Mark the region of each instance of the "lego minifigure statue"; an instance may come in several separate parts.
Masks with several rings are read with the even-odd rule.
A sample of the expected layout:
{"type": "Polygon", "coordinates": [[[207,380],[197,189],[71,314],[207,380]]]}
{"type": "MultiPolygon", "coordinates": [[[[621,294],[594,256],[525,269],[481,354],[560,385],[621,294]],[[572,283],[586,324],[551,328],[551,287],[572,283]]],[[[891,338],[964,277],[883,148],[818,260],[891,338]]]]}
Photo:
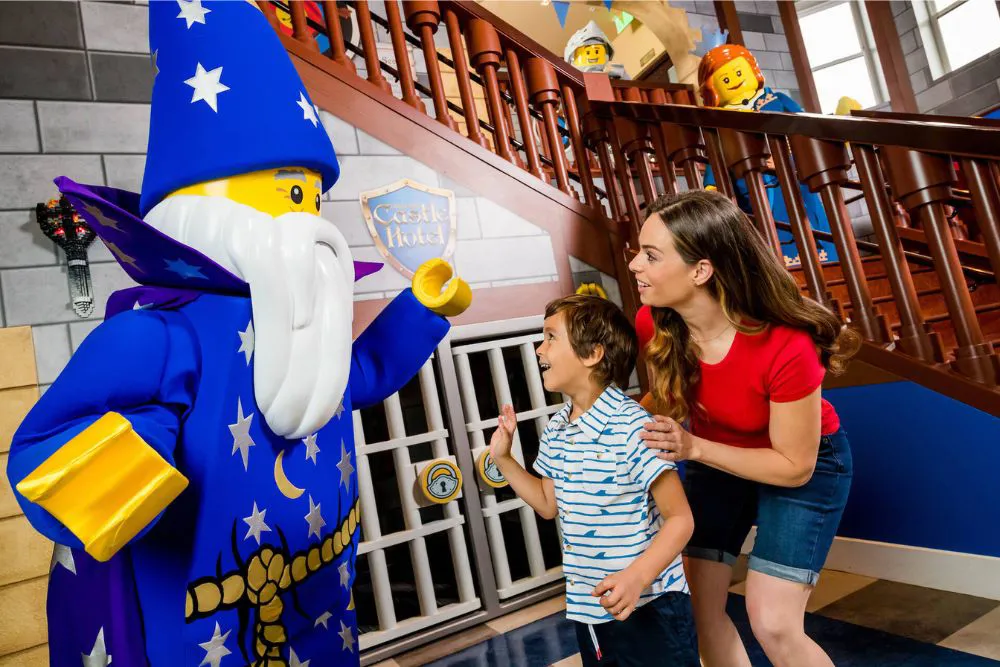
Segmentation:
{"type": "Polygon", "coordinates": [[[614,55],[614,49],[604,33],[594,21],[590,21],[585,27],[577,31],[567,43],[564,53],[564,59],[578,69],[584,72],[604,72],[611,78],[628,80],[629,76],[622,65],[611,62],[614,55]]]}

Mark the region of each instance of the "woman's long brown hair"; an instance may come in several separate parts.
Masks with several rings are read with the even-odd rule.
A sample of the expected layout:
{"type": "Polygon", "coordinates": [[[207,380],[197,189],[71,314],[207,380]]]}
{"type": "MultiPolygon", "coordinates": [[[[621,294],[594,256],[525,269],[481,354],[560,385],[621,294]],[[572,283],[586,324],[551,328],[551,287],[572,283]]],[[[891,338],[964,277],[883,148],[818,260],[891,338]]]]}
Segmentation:
{"type": "MultiPolygon", "coordinates": [[[[806,331],[816,344],[822,364],[833,375],[842,373],[849,358],[857,351],[860,341],[858,334],[844,326],[830,310],[801,294],[794,280],[741,210],[720,193],[697,190],[659,198],[649,206],[647,220],[664,223],[672,235],[676,250],[688,265],[707,259],[713,266],[713,275],[704,286],[737,330],[747,334],[759,332],[771,324],[782,325],[806,331]]],[[[698,350],[683,319],[674,309],[653,307],[652,311],[655,333],[646,350],[647,360],[654,368],[652,392],[659,412],[680,421],[692,413],[693,390],[700,378],[698,350]]]]}

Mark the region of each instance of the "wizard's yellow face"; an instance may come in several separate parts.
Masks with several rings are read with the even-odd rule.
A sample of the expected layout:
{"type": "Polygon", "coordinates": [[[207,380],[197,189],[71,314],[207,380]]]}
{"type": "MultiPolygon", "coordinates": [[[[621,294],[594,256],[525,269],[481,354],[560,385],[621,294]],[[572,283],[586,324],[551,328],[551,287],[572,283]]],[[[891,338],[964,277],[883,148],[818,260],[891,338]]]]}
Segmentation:
{"type": "Polygon", "coordinates": [[[589,44],[577,48],[573,54],[573,65],[576,67],[582,67],[598,65],[604,65],[608,59],[608,53],[606,47],[602,44],[589,44]]]}
{"type": "Polygon", "coordinates": [[[319,173],[302,167],[288,167],[259,171],[201,183],[174,191],[170,196],[186,194],[224,197],[252,207],[274,217],[291,212],[305,212],[319,215],[321,204],[322,178],[319,173]]]}
{"type": "Polygon", "coordinates": [[[738,57],[719,68],[712,76],[714,87],[720,97],[719,106],[724,107],[731,105],[738,105],[751,98],[758,91],[758,82],[748,61],[742,57],[738,57]]]}

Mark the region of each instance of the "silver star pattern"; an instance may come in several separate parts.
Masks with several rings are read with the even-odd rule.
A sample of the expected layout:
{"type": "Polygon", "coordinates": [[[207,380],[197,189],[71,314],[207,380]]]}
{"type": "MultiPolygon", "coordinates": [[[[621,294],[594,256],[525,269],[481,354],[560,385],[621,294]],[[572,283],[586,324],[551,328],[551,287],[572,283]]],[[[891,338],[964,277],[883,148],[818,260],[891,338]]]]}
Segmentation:
{"type": "Polygon", "coordinates": [[[255,341],[255,337],[252,320],[250,321],[245,331],[237,331],[241,341],[241,344],[237,353],[244,353],[246,360],[246,364],[249,365],[251,359],[254,351],[255,341]]]}
{"type": "Polygon", "coordinates": [[[75,575],[77,574],[75,562],[72,551],[69,547],[59,544],[55,544],[52,556],[50,572],[54,570],[57,565],[61,565],[75,575]]]}
{"type": "Polygon", "coordinates": [[[351,629],[341,619],[340,623],[341,627],[339,634],[343,641],[343,649],[348,650],[353,653],[355,640],[351,629]]]}
{"type": "Polygon", "coordinates": [[[309,667],[310,660],[300,661],[293,648],[289,648],[289,667],[309,667]]]}
{"type": "Polygon", "coordinates": [[[180,9],[180,13],[176,18],[183,18],[186,22],[187,29],[189,29],[196,23],[206,25],[205,15],[213,10],[202,7],[201,0],[177,0],[180,9]]]}
{"type": "Polygon", "coordinates": [[[345,442],[342,439],[342,453],[340,461],[337,466],[341,473],[341,482],[349,491],[350,478],[355,469],[350,460],[350,456],[346,450],[345,442]]]}
{"type": "Polygon", "coordinates": [[[269,532],[272,530],[265,524],[265,518],[266,510],[259,511],[255,502],[254,502],[252,515],[242,519],[250,527],[244,539],[249,539],[251,536],[255,538],[258,545],[260,544],[260,537],[262,532],[269,532]]]}
{"type": "Polygon", "coordinates": [[[154,78],[154,80],[159,73],[161,71],[159,70],[157,61],[158,57],[158,49],[153,51],[151,55],[151,60],[154,78]]]}
{"type": "Polygon", "coordinates": [[[318,118],[316,112],[316,110],[306,97],[304,93],[300,92],[300,99],[296,104],[303,110],[304,120],[310,121],[314,127],[318,127],[318,118]]]}
{"type": "Polygon", "coordinates": [[[231,631],[231,629],[224,634],[221,633],[220,624],[216,622],[213,636],[208,642],[198,644],[202,649],[206,651],[206,655],[198,667],[209,665],[212,667],[218,667],[223,658],[232,652],[226,648],[225,643],[231,631]]]}
{"type": "Polygon", "coordinates": [[[320,539],[321,530],[326,524],[325,520],[322,518],[320,510],[322,504],[315,504],[310,494],[309,499],[310,512],[304,517],[309,525],[308,537],[312,537],[314,535],[320,539]]]}
{"type": "Polygon", "coordinates": [[[326,629],[328,629],[328,622],[332,615],[330,612],[325,612],[319,616],[314,623],[314,627],[321,625],[326,629]]]}
{"type": "Polygon", "coordinates": [[[120,229],[118,221],[107,217],[99,207],[85,203],[84,208],[89,215],[96,219],[96,221],[101,225],[113,229],[118,232],[125,233],[120,229]]]}
{"type": "Polygon", "coordinates": [[[89,654],[81,654],[83,667],[107,667],[112,661],[112,656],[107,652],[104,635],[104,628],[101,627],[98,634],[92,649],[89,654]]]}
{"type": "Polygon", "coordinates": [[[320,451],[317,442],[317,434],[313,434],[302,440],[306,446],[305,456],[307,460],[311,460],[316,465],[316,456],[320,451]]]}
{"type": "Polygon", "coordinates": [[[218,112],[217,103],[218,94],[230,90],[228,86],[221,83],[221,79],[223,67],[219,67],[207,72],[200,62],[196,64],[196,74],[184,82],[195,90],[191,100],[192,104],[198,101],[205,101],[214,112],[218,112]]]}
{"type": "Polygon", "coordinates": [[[335,417],[339,419],[341,418],[344,412],[344,410],[343,401],[341,401],[335,413],[335,417]]]}
{"type": "Polygon", "coordinates": [[[256,445],[249,433],[254,412],[244,417],[241,401],[238,397],[238,415],[236,423],[228,425],[228,427],[233,437],[233,448],[231,452],[234,456],[238,449],[241,454],[244,467],[246,471],[248,467],[249,448],[256,445]]]}
{"type": "Polygon", "coordinates": [[[134,257],[132,257],[119,248],[115,243],[109,241],[105,241],[106,246],[119,260],[122,263],[130,266],[137,271],[142,272],[142,269],[138,266],[134,257]]]}
{"type": "Polygon", "coordinates": [[[350,573],[348,564],[345,560],[338,568],[340,579],[340,584],[346,589],[350,589],[350,573]]]}

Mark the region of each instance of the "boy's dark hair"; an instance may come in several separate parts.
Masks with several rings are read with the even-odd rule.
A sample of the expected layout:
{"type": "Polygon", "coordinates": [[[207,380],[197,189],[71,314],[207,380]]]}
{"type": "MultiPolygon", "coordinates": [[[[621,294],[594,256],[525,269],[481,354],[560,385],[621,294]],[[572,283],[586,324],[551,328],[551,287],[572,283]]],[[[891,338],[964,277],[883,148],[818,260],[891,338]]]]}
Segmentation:
{"type": "Polygon", "coordinates": [[[607,299],[590,295],[573,295],[554,300],[545,307],[545,318],[551,317],[560,312],[564,313],[569,340],[575,354],[581,358],[589,356],[598,344],[603,346],[604,356],[592,370],[592,378],[603,387],[613,383],[623,389],[627,388],[630,375],[635,365],[638,353],[638,339],[631,322],[617,305],[607,299]]]}

